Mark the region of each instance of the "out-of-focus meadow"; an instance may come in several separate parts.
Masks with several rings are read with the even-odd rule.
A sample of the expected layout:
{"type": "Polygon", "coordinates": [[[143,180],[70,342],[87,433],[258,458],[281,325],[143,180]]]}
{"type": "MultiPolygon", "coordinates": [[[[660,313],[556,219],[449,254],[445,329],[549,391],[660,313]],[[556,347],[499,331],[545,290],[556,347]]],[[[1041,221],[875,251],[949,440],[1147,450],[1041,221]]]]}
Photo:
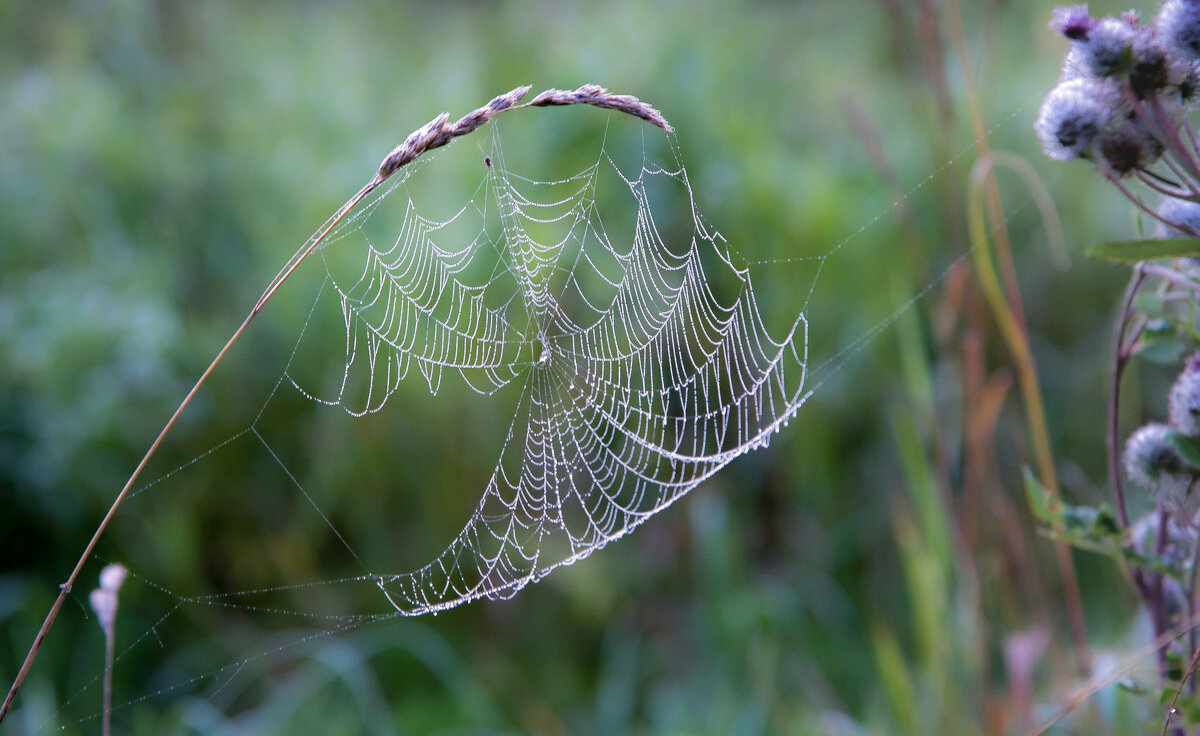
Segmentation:
{"type": "MultiPolygon", "coordinates": [[[[6,689],[53,598],[104,511],[171,411],[294,248],[373,173],[384,153],[442,109],[456,116],[519,84],[571,88],[590,81],[649,100],[671,120],[703,216],[745,255],[777,260],[851,244],[828,260],[810,318],[822,346],[847,346],[879,325],[887,328],[844,362],[768,449],[742,458],[623,540],[503,602],[476,602],[433,618],[397,618],[323,636],[328,623],[192,602],[156,625],[179,597],[319,582],[362,572],[260,446],[214,455],[121,512],[67,602],[2,732],[97,732],[104,642],[85,601],[104,559],[131,566],[119,620],[115,674],[116,733],[1017,733],[1051,716],[1083,680],[1052,543],[1039,533],[1021,493],[1021,470],[1034,459],[1011,361],[965,260],[968,172],[982,151],[970,118],[980,114],[994,148],[1024,156],[1044,178],[1067,233],[1069,269],[1051,251],[1029,189],[1001,175],[1009,234],[1063,492],[1080,504],[1106,499],[1102,425],[1111,321],[1127,272],[1082,257],[1082,245],[1134,233],[1135,215],[1085,166],[1044,162],[1030,128],[1041,93],[1053,83],[1065,42],[1047,30],[1051,4],[1029,0],[963,4],[961,29],[946,2],[707,2],[158,3],[127,1],[0,4],[0,682],[6,689]],[[973,104],[959,48],[967,51],[978,104],[973,104]]],[[[512,414],[461,391],[432,399],[419,377],[386,410],[359,423],[334,424],[299,403],[262,428],[289,445],[315,503],[375,569],[420,565],[462,526],[496,454],[485,426],[512,414]]],[[[202,398],[149,477],[160,476],[249,425],[281,371],[313,292],[282,293],[202,398]]],[[[1089,647],[1098,672],[1129,660],[1146,642],[1127,579],[1109,558],[1075,554],[1089,647]]],[[[1129,733],[1155,723],[1151,703],[1110,685],[1060,722],[1090,733],[1129,733]]],[[[538,148],[546,160],[595,153],[598,111],[523,111],[556,118],[538,148]]],[[[1130,422],[1161,413],[1169,373],[1135,369],[1126,400],[1130,422]]],[[[379,614],[382,601],[357,591],[352,599],[319,602],[331,610],[379,614]]]]}

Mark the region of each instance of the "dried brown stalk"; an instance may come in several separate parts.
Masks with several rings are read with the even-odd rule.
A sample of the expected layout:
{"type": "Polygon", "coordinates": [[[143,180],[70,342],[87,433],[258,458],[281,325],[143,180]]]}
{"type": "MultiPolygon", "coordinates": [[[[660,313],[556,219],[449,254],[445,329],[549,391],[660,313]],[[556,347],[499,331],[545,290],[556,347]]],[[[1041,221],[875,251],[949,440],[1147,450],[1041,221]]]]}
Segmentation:
{"type": "Polygon", "coordinates": [[[382,160],[377,174],[357,193],[344,204],[296,251],[270,283],[244,320],[191,389],[165,425],[116,498],[94,533],[47,615],[0,709],[0,723],[8,712],[35,659],[48,631],[96,544],[132,487],[165,437],[207,379],[248,326],[279,288],[328,235],[363,199],[397,171],[428,151],[444,146],[454,139],[471,133],[500,113],[521,108],[583,104],[623,112],[647,121],[669,132],[674,131],[658,110],[632,96],[611,94],[602,86],[586,84],[573,91],[548,89],[527,103],[519,104],[532,87],[525,85],[493,98],[490,102],[450,124],[448,113],[442,113],[410,135],[382,160]]]}
{"type": "Polygon", "coordinates": [[[529,106],[551,106],[583,104],[620,111],[642,119],[669,132],[674,131],[657,109],[630,95],[615,95],[608,93],[605,88],[589,84],[572,91],[553,89],[542,92],[529,102],[529,106]]]}
{"type": "Polygon", "coordinates": [[[488,103],[451,124],[448,113],[441,114],[411,134],[384,159],[379,168],[379,175],[385,178],[427,151],[443,146],[455,138],[467,135],[488,122],[494,116],[509,110],[527,107],[557,106],[583,104],[624,112],[647,121],[669,132],[674,131],[659,111],[633,96],[610,94],[604,87],[589,84],[572,91],[557,89],[545,90],[528,103],[518,104],[528,93],[531,87],[524,85],[494,98],[488,103]]]}

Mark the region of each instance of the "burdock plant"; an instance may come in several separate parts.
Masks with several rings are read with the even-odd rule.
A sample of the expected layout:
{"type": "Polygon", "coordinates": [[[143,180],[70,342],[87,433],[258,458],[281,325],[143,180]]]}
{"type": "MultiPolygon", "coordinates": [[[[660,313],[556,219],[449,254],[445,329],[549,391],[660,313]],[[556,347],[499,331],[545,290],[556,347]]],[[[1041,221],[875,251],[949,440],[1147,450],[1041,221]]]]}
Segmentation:
{"type": "Polygon", "coordinates": [[[1034,127],[1046,155],[1059,161],[1085,159],[1154,223],[1156,238],[1095,244],[1090,254],[1135,266],[1115,323],[1108,405],[1107,460],[1115,510],[1070,508],[1051,502],[1033,480],[1029,484],[1035,512],[1076,544],[1110,553],[1123,561],[1152,622],[1168,718],[1176,718],[1176,727],[1198,725],[1200,709],[1195,675],[1200,598],[1197,576],[1200,554],[1200,366],[1198,315],[1200,288],[1200,151],[1188,114],[1200,106],[1200,0],[1166,0],[1150,23],[1131,10],[1118,17],[1092,18],[1085,4],[1057,9],[1050,27],[1070,40],[1057,85],[1044,98],[1034,127]],[[1132,357],[1177,364],[1190,353],[1170,392],[1167,421],[1149,423],[1130,434],[1122,447],[1119,423],[1122,376],[1132,357]],[[1127,502],[1126,479],[1146,496],[1133,504],[1127,502]],[[1131,519],[1130,507],[1151,509],[1143,517],[1131,519]]]}

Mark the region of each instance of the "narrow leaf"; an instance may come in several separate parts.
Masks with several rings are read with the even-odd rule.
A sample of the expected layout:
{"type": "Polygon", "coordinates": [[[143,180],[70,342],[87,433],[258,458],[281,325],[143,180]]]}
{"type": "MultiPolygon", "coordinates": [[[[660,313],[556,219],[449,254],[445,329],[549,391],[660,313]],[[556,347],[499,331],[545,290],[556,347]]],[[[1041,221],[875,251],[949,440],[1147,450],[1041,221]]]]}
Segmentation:
{"type": "Polygon", "coordinates": [[[1094,243],[1085,250],[1088,256],[1098,259],[1130,264],[1145,261],[1194,256],[1200,256],[1200,238],[1173,238],[1171,239],[1153,239],[1122,241],[1113,241],[1094,243]]]}
{"type": "Polygon", "coordinates": [[[1061,517],[1057,502],[1045,487],[1036,477],[1030,467],[1024,467],[1023,471],[1027,496],[1032,512],[1037,519],[1048,526],[1055,526],[1061,517]]]}
{"type": "Polygon", "coordinates": [[[1138,342],[1136,349],[1136,354],[1143,359],[1159,365],[1171,365],[1179,362],[1187,350],[1173,328],[1163,331],[1152,332],[1148,330],[1138,342]]]}

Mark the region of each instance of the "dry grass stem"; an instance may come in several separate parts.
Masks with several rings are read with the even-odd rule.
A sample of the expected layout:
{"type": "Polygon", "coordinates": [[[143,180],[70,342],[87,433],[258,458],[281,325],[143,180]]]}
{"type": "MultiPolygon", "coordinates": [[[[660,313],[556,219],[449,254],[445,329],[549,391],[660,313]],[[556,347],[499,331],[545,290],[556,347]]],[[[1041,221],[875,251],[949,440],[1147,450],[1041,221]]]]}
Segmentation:
{"type": "Polygon", "coordinates": [[[673,129],[657,109],[630,95],[612,95],[604,88],[597,85],[586,84],[573,91],[555,89],[545,90],[528,103],[531,106],[551,106],[581,104],[620,111],[642,119],[655,125],[668,132],[673,132],[673,129]]]}
{"type": "Polygon", "coordinates": [[[86,546],[42,624],[0,708],[0,723],[10,710],[49,630],[95,546],[141,473],[164,439],[193,398],[253,320],[282,285],[341,221],[370,193],[401,168],[426,152],[443,146],[456,138],[473,132],[501,112],[522,107],[584,104],[624,112],[652,123],[669,132],[674,131],[658,110],[632,96],[610,94],[602,86],[586,84],[573,91],[553,89],[543,92],[529,103],[519,104],[532,88],[525,84],[497,97],[451,124],[447,113],[443,113],[412,133],[383,160],[376,175],[364,187],[337,210],[287,261],[243,321],[185,397],[158,435],[117,496],[86,546]]]}
{"type": "Polygon", "coordinates": [[[583,104],[623,112],[651,123],[670,133],[673,129],[658,110],[633,96],[611,94],[604,87],[586,83],[575,90],[547,89],[528,103],[518,104],[528,93],[532,86],[523,85],[494,98],[485,105],[462,117],[454,123],[449,123],[449,113],[442,113],[411,134],[384,159],[379,168],[379,179],[385,179],[424,153],[443,146],[455,138],[469,134],[502,112],[523,107],[538,107],[583,104]]]}

